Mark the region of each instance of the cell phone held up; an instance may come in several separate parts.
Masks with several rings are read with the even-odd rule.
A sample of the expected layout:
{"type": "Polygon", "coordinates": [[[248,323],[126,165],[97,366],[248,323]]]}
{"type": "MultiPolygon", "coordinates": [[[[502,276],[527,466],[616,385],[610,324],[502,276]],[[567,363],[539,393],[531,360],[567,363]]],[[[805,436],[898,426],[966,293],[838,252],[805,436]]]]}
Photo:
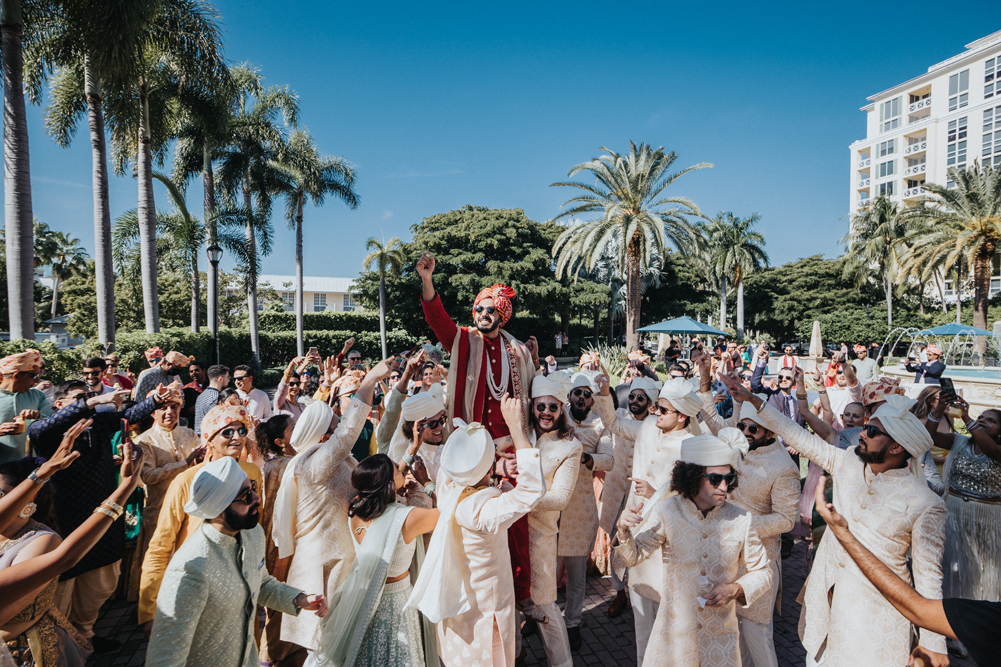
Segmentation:
{"type": "Polygon", "coordinates": [[[949,404],[948,414],[951,419],[956,419],[962,417],[962,409],[954,404],[958,397],[952,379],[948,377],[940,377],[940,386],[941,388],[939,400],[944,401],[949,404]]]}

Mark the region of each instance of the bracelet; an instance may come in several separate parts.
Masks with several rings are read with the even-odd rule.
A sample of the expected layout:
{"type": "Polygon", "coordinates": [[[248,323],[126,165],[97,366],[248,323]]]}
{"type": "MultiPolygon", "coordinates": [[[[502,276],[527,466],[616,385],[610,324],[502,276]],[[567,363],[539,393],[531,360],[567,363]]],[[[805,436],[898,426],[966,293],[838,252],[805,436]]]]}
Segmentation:
{"type": "Polygon", "coordinates": [[[803,394],[797,393],[796,396],[797,400],[807,400],[808,398],[807,394],[803,394]]]}
{"type": "Polygon", "coordinates": [[[412,466],[415,461],[415,457],[409,454],[410,453],[405,453],[402,458],[402,460],[405,464],[408,467],[412,466]]]}
{"type": "Polygon", "coordinates": [[[98,507],[93,510],[93,513],[100,513],[105,515],[112,519],[112,521],[116,521],[120,516],[111,510],[104,507],[98,507]]]}
{"type": "Polygon", "coordinates": [[[31,480],[33,482],[38,485],[43,485],[49,481],[49,478],[39,478],[37,474],[41,467],[38,467],[29,474],[27,479],[31,480]]]}
{"type": "Polygon", "coordinates": [[[977,423],[977,420],[973,419],[968,420],[965,425],[968,431],[973,430],[971,427],[977,423]]]}
{"type": "Polygon", "coordinates": [[[819,394],[826,394],[828,393],[826,389],[816,392],[819,394]]]}
{"type": "Polygon", "coordinates": [[[115,512],[120,514],[124,512],[124,508],[116,503],[109,499],[102,502],[100,506],[110,509],[115,512]]]}
{"type": "Polygon", "coordinates": [[[430,497],[434,492],[436,488],[436,483],[432,481],[426,484],[424,488],[424,492],[430,497]]]}
{"type": "Polygon", "coordinates": [[[930,421],[935,423],[939,423],[943,420],[940,418],[936,418],[933,414],[929,413],[927,417],[928,421],[930,421]]]}

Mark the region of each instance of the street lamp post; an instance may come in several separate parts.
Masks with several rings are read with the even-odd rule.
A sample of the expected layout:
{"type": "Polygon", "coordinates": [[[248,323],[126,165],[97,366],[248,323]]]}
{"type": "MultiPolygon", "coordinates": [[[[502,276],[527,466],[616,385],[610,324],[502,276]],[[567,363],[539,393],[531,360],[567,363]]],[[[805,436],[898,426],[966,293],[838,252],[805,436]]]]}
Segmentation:
{"type": "Polygon", "coordinates": [[[211,268],[210,283],[208,295],[209,306],[208,323],[210,329],[213,335],[215,347],[215,362],[217,365],[220,361],[218,335],[218,266],[223,254],[222,248],[214,244],[207,247],[207,253],[211,268]]]}

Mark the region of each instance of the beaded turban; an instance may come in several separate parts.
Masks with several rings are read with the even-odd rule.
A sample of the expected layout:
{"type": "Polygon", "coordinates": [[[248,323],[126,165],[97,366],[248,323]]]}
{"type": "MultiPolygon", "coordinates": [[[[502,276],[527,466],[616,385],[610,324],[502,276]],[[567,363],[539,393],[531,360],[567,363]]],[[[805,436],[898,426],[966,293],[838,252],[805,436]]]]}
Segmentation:
{"type": "Polygon", "coordinates": [[[509,286],[500,284],[496,284],[492,286],[484,289],[475,297],[473,308],[473,318],[476,319],[475,307],[483,300],[488,298],[493,300],[494,306],[501,315],[501,325],[506,324],[513,314],[513,307],[512,300],[515,296],[515,291],[509,286]]]}
{"type": "Polygon", "coordinates": [[[33,349],[29,349],[24,352],[8,356],[0,360],[0,373],[6,374],[10,374],[23,371],[40,373],[42,369],[42,357],[40,351],[33,349]]]}

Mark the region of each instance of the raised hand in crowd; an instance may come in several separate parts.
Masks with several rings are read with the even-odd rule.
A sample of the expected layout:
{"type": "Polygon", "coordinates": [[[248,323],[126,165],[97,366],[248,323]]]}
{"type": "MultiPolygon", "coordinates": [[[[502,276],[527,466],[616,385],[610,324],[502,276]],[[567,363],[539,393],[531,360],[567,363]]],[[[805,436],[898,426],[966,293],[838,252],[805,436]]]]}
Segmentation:
{"type": "MultiPolygon", "coordinates": [[[[87,407],[92,409],[99,405],[113,404],[116,410],[120,409],[123,401],[131,394],[131,390],[119,389],[99,395],[90,397],[86,401],[87,407]]],[[[161,403],[164,398],[170,397],[170,391],[159,385],[154,395],[154,399],[161,403]],[[163,395],[159,400],[155,399],[158,395],[163,395]]]]}
{"type": "Polygon", "coordinates": [[[622,512],[617,523],[619,535],[619,540],[631,538],[632,530],[642,522],[643,518],[641,513],[644,506],[643,501],[634,507],[626,507],[622,512]]]}
{"type": "Polygon", "coordinates": [[[539,368],[540,364],[538,355],[539,351],[539,345],[536,337],[534,335],[529,337],[525,344],[530,352],[533,364],[535,368],[539,368]]]}
{"type": "Polygon", "coordinates": [[[610,385],[608,375],[603,373],[597,376],[594,381],[600,395],[603,396],[610,396],[610,385]]]}
{"type": "Polygon", "coordinates": [[[634,490],[637,495],[647,498],[652,498],[657,489],[650,484],[650,483],[643,479],[628,477],[627,480],[634,483],[634,490]]]}

